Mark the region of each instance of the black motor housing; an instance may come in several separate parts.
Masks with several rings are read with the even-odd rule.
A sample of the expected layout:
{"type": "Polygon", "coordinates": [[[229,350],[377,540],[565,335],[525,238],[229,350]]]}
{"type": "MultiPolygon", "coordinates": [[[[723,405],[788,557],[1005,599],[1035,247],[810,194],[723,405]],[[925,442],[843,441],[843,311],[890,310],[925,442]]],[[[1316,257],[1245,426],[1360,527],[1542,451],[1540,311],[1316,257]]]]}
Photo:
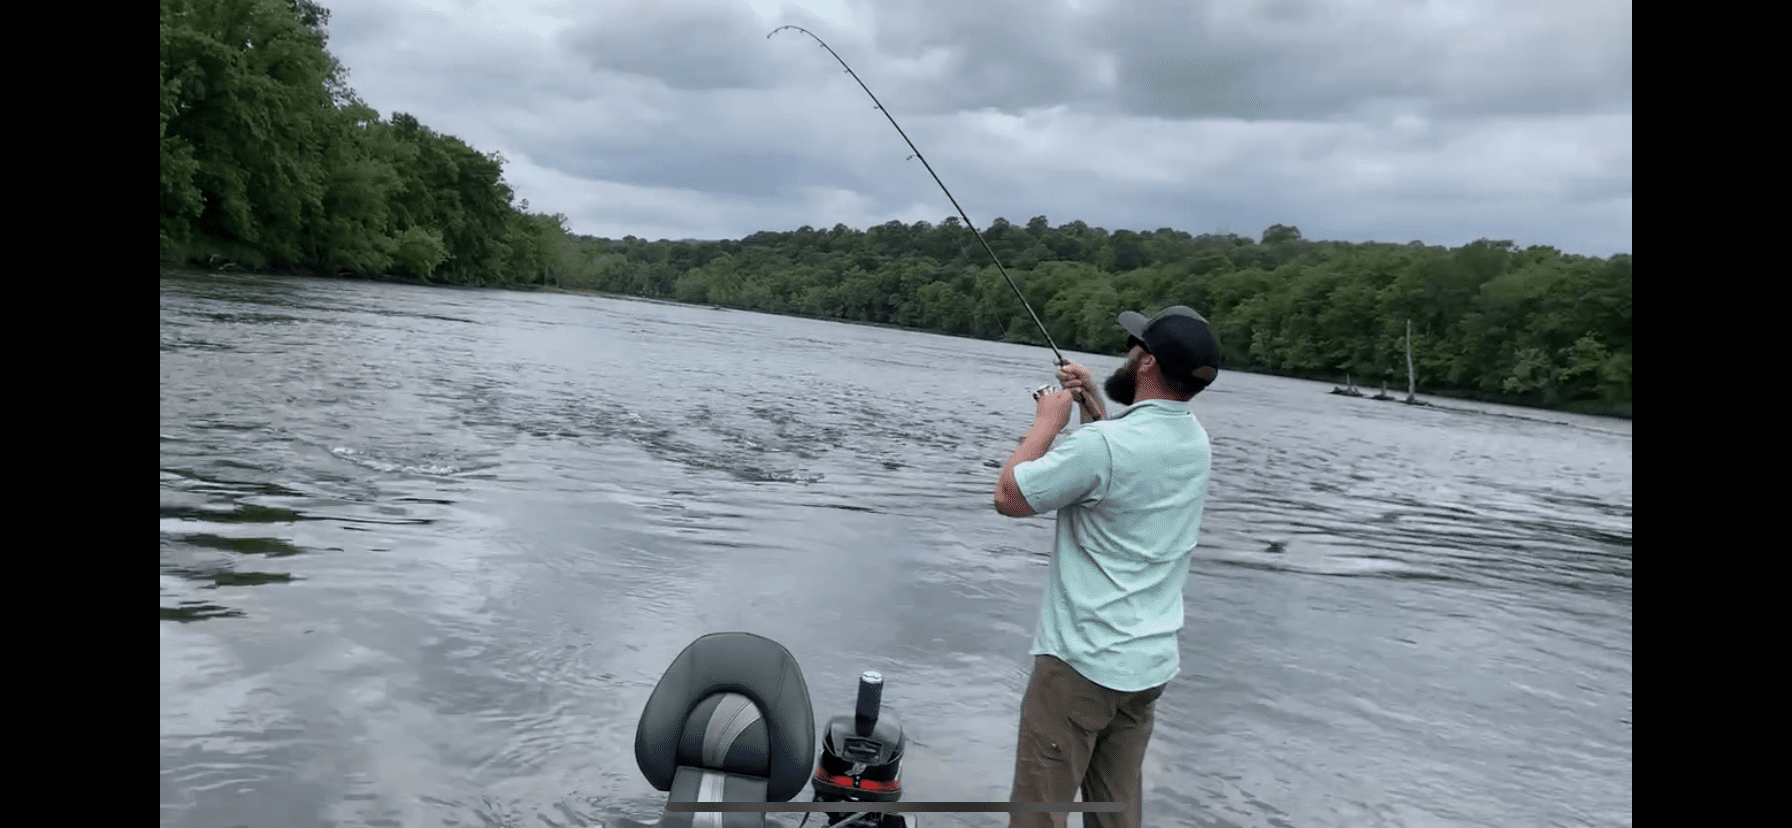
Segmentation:
{"type": "MultiPolygon", "coordinates": [[[[819,761],[811,783],[818,801],[895,802],[901,798],[900,766],[905,744],[900,720],[895,714],[881,710],[882,675],[868,670],[860,678],[855,714],[834,716],[826,727],[819,761]]],[[[899,815],[882,813],[881,820],[865,820],[883,826],[900,826],[904,824],[899,815]]],[[[830,814],[830,826],[859,815],[848,813],[830,814]]]]}

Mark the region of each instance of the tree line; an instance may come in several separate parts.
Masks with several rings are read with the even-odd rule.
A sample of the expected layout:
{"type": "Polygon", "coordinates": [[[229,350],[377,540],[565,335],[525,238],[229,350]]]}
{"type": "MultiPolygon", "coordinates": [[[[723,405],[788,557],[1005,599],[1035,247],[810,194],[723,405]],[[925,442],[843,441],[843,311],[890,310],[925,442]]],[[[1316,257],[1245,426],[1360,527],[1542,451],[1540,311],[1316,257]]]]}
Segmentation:
{"type": "Polygon", "coordinates": [[[400,113],[383,120],[346,85],[346,70],[326,50],[328,11],[309,0],[162,0],[160,8],[160,238],[162,261],[336,274],[395,274],[426,281],[485,284],[544,282],[554,253],[564,249],[565,218],[529,213],[502,177],[503,157],[483,152],[400,113]]]}
{"type": "MultiPolygon", "coordinates": [[[[1044,344],[1024,308],[968,229],[954,216],[940,221],[756,233],[733,241],[614,239],[572,235],[563,216],[530,213],[502,179],[503,161],[399,114],[383,121],[345,85],[346,72],[325,49],[327,12],[307,0],[162,0],[161,241],[164,262],[363,276],[389,275],[456,284],[563,287],[759,311],[892,325],[955,335],[1044,344]]],[[[1487,238],[1458,247],[1306,240],[1294,226],[1272,225],[1257,239],[1226,232],[1197,235],[1174,229],[1109,231],[1077,221],[1055,225],[1040,215],[1019,226],[997,218],[982,234],[1061,348],[1111,354],[1125,344],[1113,320],[1118,311],[1188,304],[1212,319],[1230,367],[1305,377],[1403,382],[1408,319],[1418,386],[1425,391],[1531,405],[1631,416],[1631,256],[1589,257],[1487,238]]]]}
{"type": "MultiPolygon", "coordinates": [[[[1631,393],[1631,255],[1601,259],[1487,238],[1452,249],[1413,242],[1403,244],[1307,241],[1294,226],[1274,225],[1257,240],[1231,233],[1194,235],[1173,229],[1108,231],[1076,221],[1052,227],[1042,215],[1019,227],[997,218],[983,235],[1060,347],[1110,354],[1124,347],[1125,335],[1112,321],[1119,311],[1187,304],[1212,319],[1231,367],[1304,377],[1404,384],[1407,323],[1410,319],[1416,384],[1427,392],[1629,416],[1631,393]]],[[[693,241],[575,238],[575,268],[555,275],[568,287],[760,311],[894,325],[955,335],[1044,344],[1026,310],[971,233],[952,217],[937,224],[892,222],[862,231],[844,227],[756,233],[738,240],[693,241]]]]}

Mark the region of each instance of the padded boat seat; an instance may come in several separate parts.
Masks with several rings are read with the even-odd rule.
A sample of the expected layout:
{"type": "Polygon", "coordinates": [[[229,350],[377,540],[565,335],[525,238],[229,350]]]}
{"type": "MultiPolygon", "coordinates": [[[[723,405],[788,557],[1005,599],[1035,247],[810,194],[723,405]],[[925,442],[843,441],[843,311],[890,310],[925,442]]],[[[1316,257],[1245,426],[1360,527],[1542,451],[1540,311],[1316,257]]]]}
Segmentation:
{"type": "MultiPolygon", "coordinates": [[[[807,784],[814,760],[815,727],[811,702],[801,670],[787,649],[767,638],[742,631],[703,635],[686,647],[672,662],[649,697],[638,725],[635,749],[638,766],[655,789],[669,792],[668,802],[779,802],[791,800],[807,784]]],[[[756,828],[765,824],[765,813],[667,812],[659,825],[665,828],[756,828]]]]}

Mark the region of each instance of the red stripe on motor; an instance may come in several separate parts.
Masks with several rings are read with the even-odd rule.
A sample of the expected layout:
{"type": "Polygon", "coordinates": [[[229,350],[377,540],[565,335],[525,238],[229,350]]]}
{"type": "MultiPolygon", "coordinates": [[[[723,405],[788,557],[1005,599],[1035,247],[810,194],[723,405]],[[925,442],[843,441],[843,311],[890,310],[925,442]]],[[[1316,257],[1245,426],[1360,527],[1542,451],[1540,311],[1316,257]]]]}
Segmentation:
{"type": "Polygon", "coordinates": [[[861,780],[856,783],[849,777],[826,774],[818,768],[814,778],[826,784],[842,788],[857,788],[863,790],[881,793],[889,793],[901,790],[901,784],[899,780],[884,782],[872,780],[861,780]]]}

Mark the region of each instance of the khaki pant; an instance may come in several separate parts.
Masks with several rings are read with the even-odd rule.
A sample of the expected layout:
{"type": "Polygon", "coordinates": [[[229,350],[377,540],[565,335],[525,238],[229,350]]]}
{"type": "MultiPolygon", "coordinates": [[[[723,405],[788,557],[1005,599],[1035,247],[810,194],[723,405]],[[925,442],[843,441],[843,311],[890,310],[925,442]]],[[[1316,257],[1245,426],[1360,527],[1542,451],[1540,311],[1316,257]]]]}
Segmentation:
{"type": "MultiPolygon", "coordinates": [[[[1038,655],[1023,702],[1011,802],[1071,802],[1080,789],[1084,802],[1122,802],[1127,809],[1120,813],[1083,812],[1084,825],[1090,828],[1140,828],[1142,801],[1141,766],[1153,724],[1153,708],[1165,685],[1134,692],[1120,692],[1090,682],[1064,662],[1052,656],[1038,655]]],[[[1012,813],[1010,828],[1067,828],[1068,813],[1012,813]]]]}

